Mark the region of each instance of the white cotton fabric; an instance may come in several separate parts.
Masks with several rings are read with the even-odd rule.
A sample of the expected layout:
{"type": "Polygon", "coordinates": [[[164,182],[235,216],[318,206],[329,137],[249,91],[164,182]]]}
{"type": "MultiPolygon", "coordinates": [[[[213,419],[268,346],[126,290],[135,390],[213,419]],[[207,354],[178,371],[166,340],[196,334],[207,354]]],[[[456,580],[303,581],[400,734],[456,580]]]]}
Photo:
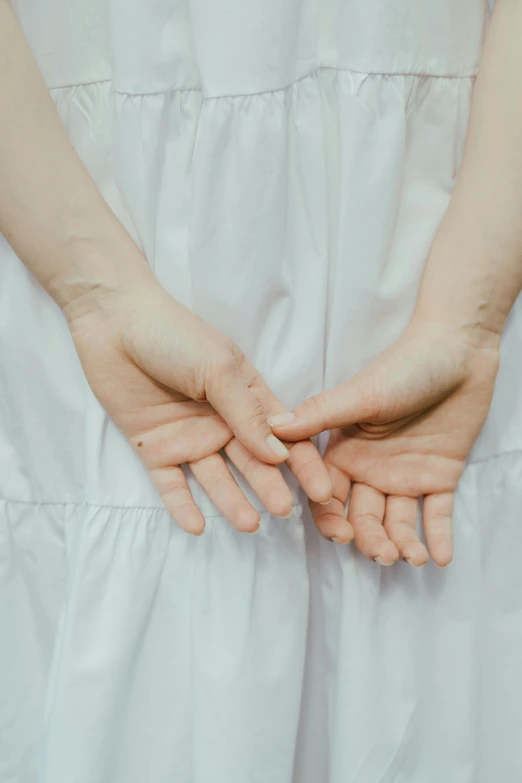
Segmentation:
{"type": "MultiPolygon", "coordinates": [[[[236,534],[191,479],[194,494],[209,521],[201,539],[190,538],[172,523],[136,457],[89,392],[61,313],[2,241],[0,262],[0,783],[485,783],[521,780],[522,656],[522,424],[521,309],[516,305],[503,340],[503,360],[492,411],[462,480],[455,512],[455,562],[443,572],[431,564],[418,572],[403,562],[388,571],[364,560],[352,547],[339,547],[318,538],[296,486],[293,516],[286,521],[263,514],[258,536],[236,534]]],[[[12,0],[68,134],[104,196],[143,249],[161,284],[194,311],[238,342],[288,407],[351,376],[401,333],[411,314],[427,252],[450,195],[463,144],[470,100],[487,18],[487,0],[67,0],[12,0]]]]}

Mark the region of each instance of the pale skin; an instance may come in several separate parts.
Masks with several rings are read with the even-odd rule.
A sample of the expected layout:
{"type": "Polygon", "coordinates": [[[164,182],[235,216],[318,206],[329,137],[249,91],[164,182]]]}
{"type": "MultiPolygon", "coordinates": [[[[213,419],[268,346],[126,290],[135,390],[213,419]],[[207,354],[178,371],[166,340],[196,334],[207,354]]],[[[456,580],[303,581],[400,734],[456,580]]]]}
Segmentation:
{"type": "Polygon", "coordinates": [[[186,462],[217,507],[239,531],[256,532],[261,516],[240,489],[221,454],[222,449],[243,474],[270,513],[285,517],[292,511],[292,496],[277,465],[285,461],[309,496],[317,502],[329,502],[332,492],[330,478],[316,449],[309,440],[285,445],[273,435],[266,416],[285,410],[237,345],[193,315],[159,285],[138,247],[104,201],[69,142],[29,48],[6,1],[0,2],[0,229],[17,254],[63,310],[90,387],[142,459],[167,509],[180,526],[192,534],[202,533],[206,523],[192,496],[180,465],[186,462]]]}
{"type": "Polygon", "coordinates": [[[440,566],[451,560],[451,514],[455,489],[468,455],[488,411],[498,364],[499,337],[507,314],[522,285],[520,214],[522,210],[522,160],[518,155],[522,121],[522,58],[518,47],[522,24],[522,3],[517,0],[500,0],[490,32],[477,86],[464,162],[451,204],[430,254],[414,318],[402,338],[357,377],[300,405],[293,421],[237,346],[186,310],[158,285],[140,251],[102,199],[68,142],[35,64],[5,0],[0,0],[0,113],[12,121],[0,123],[0,229],[22,260],[64,311],[87,378],[95,394],[142,459],[174,520],[190,533],[202,533],[205,522],[191,496],[180,465],[187,462],[216,505],[238,530],[255,532],[260,517],[237,486],[222,457],[221,448],[240,469],[270,512],[285,516],[291,509],[291,496],[276,465],[286,460],[312,501],[312,511],[321,534],[337,542],[354,541],[364,555],[386,565],[402,557],[417,566],[427,561],[428,553],[416,534],[414,524],[419,497],[424,497],[423,518],[429,552],[440,566]],[[324,429],[334,429],[323,464],[308,437],[324,429]],[[352,484],[348,518],[343,510],[352,484]],[[288,418],[284,426],[273,417],[283,413],[288,418]]]}
{"type": "Polygon", "coordinates": [[[328,506],[311,505],[316,524],[324,536],[346,543],[352,540],[366,557],[388,566],[401,557],[417,567],[428,561],[428,550],[436,564],[446,566],[452,558],[452,515],[455,491],[472,446],[488,414],[499,362],[499,339],[507,316],[522,286],[522,4],[519,0],[498,0],[490,27],[475,90],[463,162],[449,207],[432,248],[425,270],[415,314],[404,335],[364,370],[340,386],[308,400],[296,409],[294,420],[274,429],[284,439],[308,437],[325,429],[333,430],[325,458],[334,488],[334,498],[328,506]],[[427,550],[415,530],[418,499],[423,498],[422,514],[427,550]],[[344,509],[352,488],[347,516],[344,509]]]}

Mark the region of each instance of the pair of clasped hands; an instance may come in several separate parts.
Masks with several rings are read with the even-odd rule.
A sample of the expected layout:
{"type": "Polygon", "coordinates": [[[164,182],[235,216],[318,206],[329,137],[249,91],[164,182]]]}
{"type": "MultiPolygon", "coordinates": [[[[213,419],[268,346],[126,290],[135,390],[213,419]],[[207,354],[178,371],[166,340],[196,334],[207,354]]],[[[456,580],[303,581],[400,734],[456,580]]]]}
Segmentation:
{"type": "Polygon", "coordinates": [[[292,496],[278,465],[284,462],[297,478],[308,498],[317,528],[324,537],[340,545],[353,541],[363,555],[385,566],[402,559],[417,567],[432,559],[442,567],[452,559],[452,514],[455,490],[467,457],[488,413],[498,362],[498,352],[477,347],[467,335],[415,315],[402,337],[360,373],[335,388],[308,399],[292,412],[286,410],[236,344],[200,320],[163,290],[155,280],[105,297],[102,307],[88,308],[68,320],[84,371],[95,394],[141,458],[175,523],[194,536],[204,532],[205,519],[194,501],[181,466],[185,462],[222,515],[239,531],[256,533],[261,517],[244,495],[226,464],[223,452],[245,478],[271,514],[286,518],[292,511],[292,496]],[[323,460],[309,438],[325,430],[332,430],[323,460]],[[420,497],[426,547],[415,531],[420,497]]]}

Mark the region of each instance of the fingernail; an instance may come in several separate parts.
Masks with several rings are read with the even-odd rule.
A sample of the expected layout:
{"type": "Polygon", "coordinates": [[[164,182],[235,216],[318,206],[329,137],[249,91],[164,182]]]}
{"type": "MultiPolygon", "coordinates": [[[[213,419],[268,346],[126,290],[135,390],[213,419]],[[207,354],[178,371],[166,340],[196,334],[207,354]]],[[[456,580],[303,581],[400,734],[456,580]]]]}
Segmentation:
{"type": "Polygon", "coordinates": [[[273,453],[278,457],[283,459],[287,459],[290,455],[289,451],[281,441],[277,437],[270,433],[266,440],[267,444],[273,453]]]}
{"type": "Polygon", "coordinates": [[[293,508],[292,508],[289,513],[285,514],[287,515],[282,515],[281,518],[286,519],[290,518],[292,516],[293,512],[293,508]]]}
{"type": "Polygon", "coordinates": [[[333,542],[340,544],[345,544],[346,542],[336,536],[332,536],[330,540],[333,542]]]}
{"type": "Polygon", "coordinates": [[[330,495],[330,498],[326,501],[319,502],[320,505],[324,505],[324,506],[329,504],[332,500],[333,499],[333,495],[330,495]]]}
{"type": "Polygon", "coordinates": [[[376,563],[382,566],[390,566],[393,564],[391,563],[386,563],[381,557],[377,557],[373,559],[376,563]]]}
{"type": "Polygon", "coordinates": [[[420,568],[422,564],[418,565],[412,562],[413,561],[409,558],[404,558],[405,562],[406,562],[411,566],[415,568],[420,568]]]}
{"type": "Polygon", "coordinates": [[[266,418],[270,426],[278,426],[289,423],[295,419],[295,414],[291,412],[277,414],[276,415],[266,418]]]}

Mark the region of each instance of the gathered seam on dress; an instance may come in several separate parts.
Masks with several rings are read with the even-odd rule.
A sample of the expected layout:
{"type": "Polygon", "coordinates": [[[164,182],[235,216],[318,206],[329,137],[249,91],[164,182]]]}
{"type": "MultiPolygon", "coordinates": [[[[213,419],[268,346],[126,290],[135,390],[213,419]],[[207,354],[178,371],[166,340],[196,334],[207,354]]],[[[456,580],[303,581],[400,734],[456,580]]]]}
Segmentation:
{"type": "MultiPolygon", "coordinates": [[[[224,99],[239,99],[279,93],[290,89],[307,79],[312,78],[322,71],[333,71],[358,75],[381,77],[413,77],[440,80],[470,80],[476,77],[476,71],[466,72],[459,74],[442,74],[419,71],[398,71],[394,72],[378,71],[367,71],[330,65],[321,65],[310,72],[283,86],[271,89],[242,93],[234,93],[211,96],[203,96],[203,101],[214,101],[224,99]]],[[[112,93],[119,95],[133,97],[144,97],[165,95],[171,93],[202,92],[202,86],[195,86],[191,87],[169,87],[162,89],[146,91],[133,91],[112,87],[112,93]]],[[[97,81],[74,83],[48,87],[50,91],[77,88],[111,83],[113,79],[103,79],[97,81]]]]}
{"type": "MultiPolygon", "coordinates": [[[[4,497],[0,495],[0,504],[4,504],[39,507],[40,506],[46,506],[66,508],[82,508],[93,509],[96,511],[103,510],[127,512],[139,511],[150,512],[163,512],[170,516],[170,514],[164,506],[123,505],[109,504],[105,503],[101,504],[97,504],[86,501],[51,501],[23,500],[4,497]]],[[[224,519],[224,514],[208,514],[203,512],[206,520],[215,519],[224,519]]],[[[298,502],[293,504],[291,513],[302,510],[302,504],[298,502]]],[[[260,516],[273,516],[269,511],[257,509],[260,516]]],[[[284,521],[288,521],[289,517],[284,521]]]]}

